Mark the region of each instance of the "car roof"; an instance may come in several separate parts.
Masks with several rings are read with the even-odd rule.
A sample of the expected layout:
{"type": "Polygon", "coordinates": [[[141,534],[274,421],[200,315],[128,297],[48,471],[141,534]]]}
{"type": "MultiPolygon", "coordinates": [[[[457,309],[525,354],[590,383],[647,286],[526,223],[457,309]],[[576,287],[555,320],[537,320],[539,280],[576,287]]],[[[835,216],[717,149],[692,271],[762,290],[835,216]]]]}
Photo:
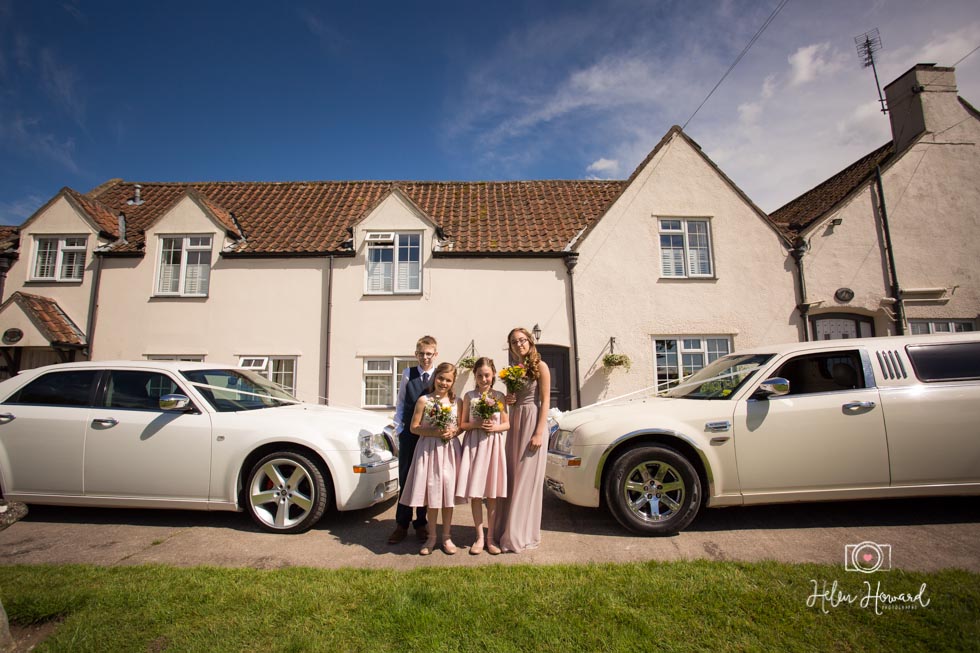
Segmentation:
{"type": "Polygon", "coordinates": [[[773,354],[777,355],[815,350],[840,349],[853,349],[859,347],[870,349],[879,349],[900,348],[910,345],[932,345],[953,342],[961,342],[980,341],[980,332],[968,332],[964,333],[938,334],[927,334],[904,336],[892,336],[850,339],[840,339],[804,342],[793,342],[774,345],[755,347],[735,350],[734,354],[773,354]]]}
{"type": "Polygon", "coordinates": [[[48,371],[52,370],[87,369],[105,369],[109,368],[116,369],[163,369],[171,371],[215,369],[238,369],[237,366],[227,364],[186,361],[169,361],[147,360],[142,361],[128,360],[110,360],[108,361],[85,361],[69,363],[59,363],[46,366],[36,369],[48,371]]]}

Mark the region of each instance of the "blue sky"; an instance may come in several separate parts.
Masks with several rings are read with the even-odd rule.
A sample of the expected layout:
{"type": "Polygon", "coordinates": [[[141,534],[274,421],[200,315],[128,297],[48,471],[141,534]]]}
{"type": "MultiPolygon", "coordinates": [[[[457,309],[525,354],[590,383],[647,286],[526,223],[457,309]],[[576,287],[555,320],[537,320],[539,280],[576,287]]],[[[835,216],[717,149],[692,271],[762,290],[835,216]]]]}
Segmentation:
{"type": "MultiPolygon", "coordinates": [[[[19,224],[65,185],[84,192],[112,177],[141,181],[402,179],[467,180],[626,178],[671,126],[685,122],[779,2],[775,0],[557,0],[310,2],[0,0],[0,223],[19,224]]],[[[919,61],[951,65],[980,44],[980,5],[974,0],[790,0],[751,50],[685,130],[763,210],[773,210],[889,139],[888,119],[878,112],[872,73],[858,64],[853,37],[876,27],[880,32],[879,74],[884,85],[919,61]]],[[[956,66],[960,95],[980,107],[980,50],[956,66]]]]}

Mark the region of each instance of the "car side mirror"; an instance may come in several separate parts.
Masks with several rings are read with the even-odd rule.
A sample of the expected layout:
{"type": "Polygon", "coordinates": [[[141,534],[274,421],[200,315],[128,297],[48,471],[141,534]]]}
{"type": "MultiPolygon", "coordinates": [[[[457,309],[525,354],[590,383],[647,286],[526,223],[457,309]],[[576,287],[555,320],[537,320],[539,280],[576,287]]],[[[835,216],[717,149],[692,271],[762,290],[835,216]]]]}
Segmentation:
{"type": "Polygon", "coordinates": [[[187,396],[179,394],[170,394],[159,397],[159,409],[167,411],[186,411],[190,405],[190,400],[187,396]]]}
{"type": "Polygon", "coordinates": [[[773,377],[763,381],[753,394],[751,398],[762,400],[785,395],[790,392],[790,383],[787,379],[779,377],[773,377]]]}

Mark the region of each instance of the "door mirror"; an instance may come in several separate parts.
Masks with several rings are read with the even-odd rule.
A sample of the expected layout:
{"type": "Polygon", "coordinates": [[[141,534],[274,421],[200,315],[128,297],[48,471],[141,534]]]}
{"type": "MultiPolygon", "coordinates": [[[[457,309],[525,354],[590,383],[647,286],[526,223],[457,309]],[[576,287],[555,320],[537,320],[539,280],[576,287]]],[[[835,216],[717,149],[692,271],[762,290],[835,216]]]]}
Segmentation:
{"type": "Polygon", "coordinates": [[[187,396],[179,394],[170,394],[159,397],[159,409],[167,411],[183,411],[187,410],[190,404],[190,400],[187,396]]]}
{"type": "Polygon", "coordinates": [[[752,398],[761,400],[765,400],[774,397],[786,395],[790,392],[790,383],[787,379],[779,377],[772,377],[762,382],[753,394],[752,398]]]}

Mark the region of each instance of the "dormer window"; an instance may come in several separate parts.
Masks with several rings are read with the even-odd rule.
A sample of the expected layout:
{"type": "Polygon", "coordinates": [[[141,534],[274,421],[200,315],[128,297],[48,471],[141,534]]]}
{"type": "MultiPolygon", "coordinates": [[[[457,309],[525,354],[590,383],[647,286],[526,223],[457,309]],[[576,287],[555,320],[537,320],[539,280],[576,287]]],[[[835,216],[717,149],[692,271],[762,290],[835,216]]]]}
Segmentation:
{"type": "Polygon", "coordinates": [[[209,285],[212,239],[211,235],[187,235],[185,236],[160,236],[160,253],[156,294],[164,296],[207,297],[209,285]]]}
{"type": "Polygon", "coordinates": [[[421,252],[422,234],[418,232],[369,232],[365,238],[367,244],[365,294],[416,294],[421,292],[421,252]]]}
{"type": "Polygon", "coordinates": [[[34,251],[31,280],[36,281],[74,282],[82,280],[85,263],[86,241],[86,236],[60,236],[56,237],[36,237],[34,251]]]}

